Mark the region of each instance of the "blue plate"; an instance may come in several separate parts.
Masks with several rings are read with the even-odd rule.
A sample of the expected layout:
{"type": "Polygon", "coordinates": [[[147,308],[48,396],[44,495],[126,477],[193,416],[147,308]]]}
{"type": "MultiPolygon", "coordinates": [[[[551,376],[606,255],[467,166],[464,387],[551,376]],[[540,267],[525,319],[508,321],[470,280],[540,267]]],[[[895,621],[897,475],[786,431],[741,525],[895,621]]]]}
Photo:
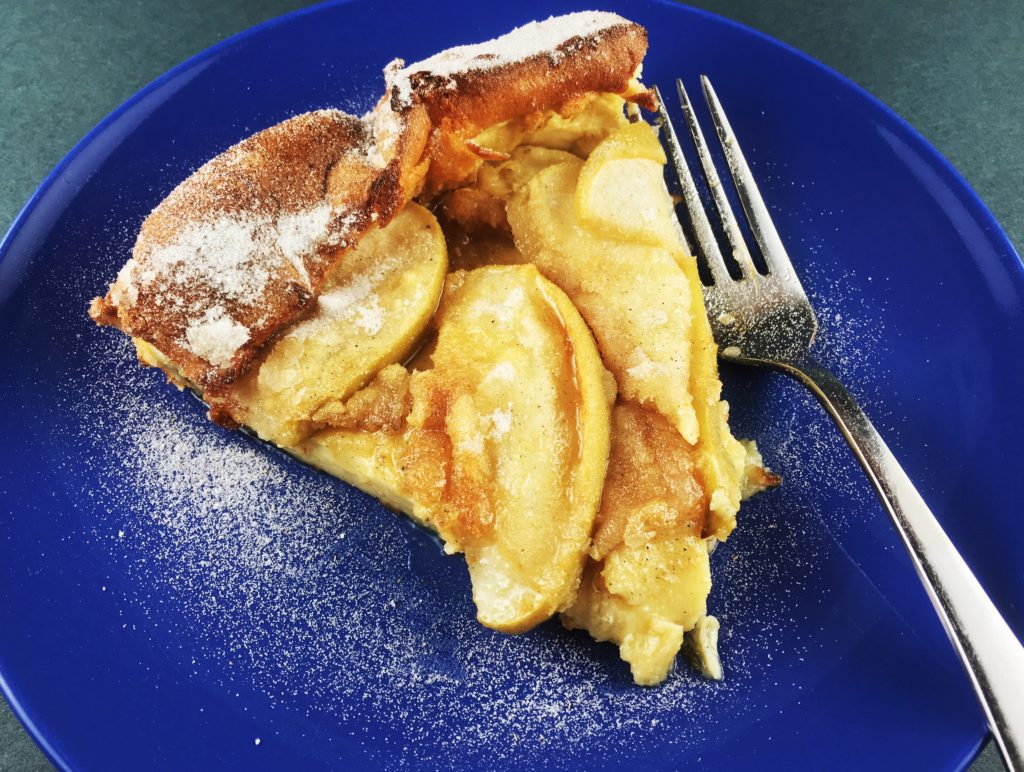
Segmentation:
{"type": "MultiPolygon", "coordinates": [[[[478,627],[461,558],[443,558],[434,540],[362,495],[247,438],[209,425],[201,405],[137,366],[123,336],[92,326],[84,310],[125,261],[144,215],[195,167],[236,140],[297,112],[331,106],[362,112],[382,93],[381,68],[393,56],[417,59],[441,48],[498,35],[539,12],[464,1],[414,4],[386,17],[370,1],[320,7],[261,26],[195,57],[142,91],[91,132],[44,182],[6,237],[0,267],[0,493],[0,669],[4,691],[22,720],[56,765],[75,769],[412,767],[661,768],[960,768],[983,741],[983,721],[963,675],[890,526],[829,421],[804,391],[776,374],[730,369],[723,373],[738,434],[756,438],[785,484],[745,505],[739,531],[715,554],[711,607],[721,620],[725,682],[710,684],[682,668],[659,688],[635,688],[613,649],[551,623],[517,638],[478,627]]],[[[1024,594],[1019,555],[1024,530],[1012,484],[1020,473],[1017,444],[1024,430],[1024,371],[1016,352],[1024,335],[1022,266],[997,223],[956,172],[905,123],[852,84],[793,50],[723,19],[665,3],[611,3],[650,30],[647,82],[710,74],[739,133],[822,321],[819,356],[852,386],[1016,630],[1024,631],[1024,594]]],[[[550,2],[543,13],[574,10],[573,2],[550,2]]]]}

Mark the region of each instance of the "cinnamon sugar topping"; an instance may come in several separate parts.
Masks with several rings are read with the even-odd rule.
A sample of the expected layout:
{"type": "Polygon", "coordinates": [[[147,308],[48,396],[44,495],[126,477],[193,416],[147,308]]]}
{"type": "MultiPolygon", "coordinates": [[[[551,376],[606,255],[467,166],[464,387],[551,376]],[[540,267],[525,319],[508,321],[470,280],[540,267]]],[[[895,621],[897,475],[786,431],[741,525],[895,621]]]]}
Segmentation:
{"type": "Polygon", "coordinates": [[[243,213],[229,215],[186,227],[167,245],[155,247],[148,252],[144,261],[132,261],[121,282],[123,294],[117,299],[121,305],[131,306],[140,293],[155,293],[193,320],[179,345],[215,366],[224,366],[250,337],[250,328],[235,319],[230,309],[255,309],[260,305],[270,278],[283,272],[310,293],[314,289],[303,258],[327,239],[329,220],[339,218],[327,203],[320,203],[301,211],[272,216],[243,213]],[[206,288],[208,292],[180,292],[189,286],[206,288]]]}
{"type": "Polygon", "coordinates": [[[394,136],[382,154],[376,133],[400,133],[401,125],[372,126],[370,122],[332,109],[299,115],[240,142],[203,166],[174,190],[146,219],[130,259],[107,295],[91,310],[96,321],[115,324],[129,334],[146,340],[177,365],[188,379],[207,390],[230,382],[248,367],[256,353],[284,326],[301,315],[319,293],[329,270],[371,225],[384,223],[397,208],[397,181],[388,176],[388,152],[398,145],[394,136]]]}

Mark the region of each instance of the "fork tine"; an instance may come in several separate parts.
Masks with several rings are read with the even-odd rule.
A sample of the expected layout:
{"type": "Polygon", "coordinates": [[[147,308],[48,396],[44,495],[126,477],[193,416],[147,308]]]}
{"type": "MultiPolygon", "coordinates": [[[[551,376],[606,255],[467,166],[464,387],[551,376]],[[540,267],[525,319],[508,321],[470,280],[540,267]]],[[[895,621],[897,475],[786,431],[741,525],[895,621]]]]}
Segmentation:
{"type": "Polygon", "coordinates": [[[787,283],[806,295],[779,236],[734,133],[711,83],[707,76],[701,75],[701,83],[724,154],[740,200],[755,238],[771,274],[777,279],[787,283]]]}
{"type": "Polygon", "coordinates": [[[684,115],[692,136],[714,202],[735,260],[745,278],[755,278],[759,276],[752,260],[742,233],[719,177],[703,134],[681,79],[676,78],[676,85],[684,115]]]}
{"type": "Polygon", "coordinates": [[[654,88],[658,103],[658,113],[669,149],[670,158],[682,190],[683,198],[696,239],[716,285],[730,280],[724,260],[709,221],[699,198],[694,180],[682,150],[673,124],[669,118],[660,90],[655,86],[654,88]]]}

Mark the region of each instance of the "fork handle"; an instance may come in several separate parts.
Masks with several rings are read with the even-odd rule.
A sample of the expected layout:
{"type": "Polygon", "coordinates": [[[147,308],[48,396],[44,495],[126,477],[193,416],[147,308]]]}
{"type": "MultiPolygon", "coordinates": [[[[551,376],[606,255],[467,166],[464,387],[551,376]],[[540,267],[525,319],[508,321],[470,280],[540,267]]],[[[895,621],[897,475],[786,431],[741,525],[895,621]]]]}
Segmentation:
{"type": "Polygon", "coordinates": [[[771,362],[809,387],[831,414],[884,504],[946,630],[971,679],[1006,764],[1012,770],[1024,772],[1024,649],[1008,626],[866,415],[839,380],[815,363],[803,362],[798,365],[771,362]]]}

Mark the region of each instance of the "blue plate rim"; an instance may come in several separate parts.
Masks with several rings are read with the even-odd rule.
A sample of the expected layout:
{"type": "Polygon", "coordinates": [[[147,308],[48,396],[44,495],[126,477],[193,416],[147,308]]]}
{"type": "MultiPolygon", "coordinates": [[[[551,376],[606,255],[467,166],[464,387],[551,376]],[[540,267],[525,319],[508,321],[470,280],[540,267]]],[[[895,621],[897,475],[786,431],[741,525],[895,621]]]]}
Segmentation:
{"type": "MultiPolygon", "coordinates": [[[[987,234],[1004,249],[1018,281],[1024,285],[1024,259],[990,209],[956,167],[917,129],[875,95],[838,71],[792,45],[744,24],[712,12],[672,0],[648,0],[653,4],[696,15],[714,23],[738,30],[786,53],[836,82],[842,89],[866,100],[869,105],[895,124],[913,144],[915,149],[931,161],[963,196],[973,218],[987,226],[987,234]]],[[[267,20],[241,31],[190,56],[149,82],[117,106],[76,142],[43,179],[14,218],[0,242],[0,266],[5,261],[12,245],[29,218],[66,168],[112,123],[154,91],[181,73],[248,39],[301,16],[319,12],[325,8],[349,5],[354,0],[324,0],[307,7],[294,10],[267,20]]],[[[21,701],[8,682],[0,662],[0,689],[12,712],[50,762],[64,771],[72,769],[50,742],[45,733],[29,716],[21,701]]],[[[961,759],[953,759],[958,769],[965,769],[977,758],[989,736],[987,729],[982,728],[972,748],[961,759]]]]}
{"type": "MultiPolygon", "coordinates": [[[[1017,272],[1017,278],[1024,282],[1024,256],[1018,251],[997,219],[971,185],[954,165],[916,128],[878,97],[838,71],[797,48],[766,33],[715,13],[671,0],[649,0],[655,4],[668,7],[681,8],[712,21],[741,31],[782,50],[837,81],[846,91],[867,99],[872,106],[894,122],[916,145],[915,149],[921,150],[956,183],[956,187],[970,194],[968,198],[972,205],[992,227],[992,234],[998,236],[1010,255],[1016,258],[1014,265],[1017,272]]],[[[4,245],[0,242],[0,260],[4,245]]],[[[338,0],[340,4],[351,0],[338,0]]]]}

